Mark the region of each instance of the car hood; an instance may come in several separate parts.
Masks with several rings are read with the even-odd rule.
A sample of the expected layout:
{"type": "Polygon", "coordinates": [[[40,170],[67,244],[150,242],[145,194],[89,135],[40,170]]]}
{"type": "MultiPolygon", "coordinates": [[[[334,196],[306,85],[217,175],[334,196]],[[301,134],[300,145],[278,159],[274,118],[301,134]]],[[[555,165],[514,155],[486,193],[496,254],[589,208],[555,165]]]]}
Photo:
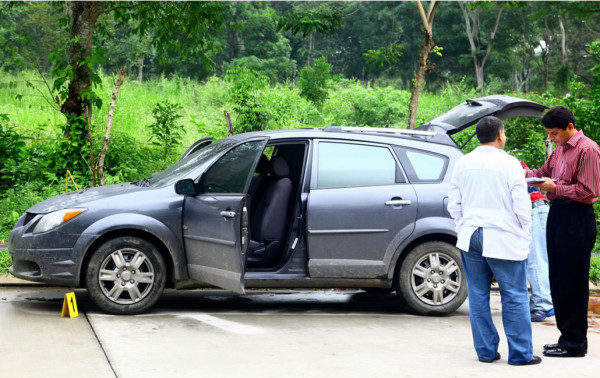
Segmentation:
{"type": "Polygon", "coordinates": [[[503,95],[491,95],[489,96],[473,99],[468,99],[463,103],[455,107],[449,111],[416,128],[417,130],[441,132],[451,135],[460,131],[476,123],[480,119],[486,116],[495,116],[503,120],[515,117],[540,117],[547,106],[529,100],[503,95]]]}
{"type": "Polygon", "coordinates": [[[151,188],[138,186],[131,183],[122,183],[85,189],[75,192],[71,192],[53,197],[40,202],[28,209],[28,213],[48,213],[57,210],[74,207],[82,206],[82,204],[97,200],[116,196],[128,193],[133,193],[150,189],[151,188]]]}

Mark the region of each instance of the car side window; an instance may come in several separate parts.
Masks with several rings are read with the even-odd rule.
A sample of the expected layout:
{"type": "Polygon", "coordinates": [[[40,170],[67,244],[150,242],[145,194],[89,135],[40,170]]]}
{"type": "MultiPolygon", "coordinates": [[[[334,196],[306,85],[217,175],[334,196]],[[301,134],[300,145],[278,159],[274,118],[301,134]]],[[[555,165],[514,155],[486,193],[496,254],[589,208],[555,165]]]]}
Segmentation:
{"type": "Polygon", "coordinates": [[[420,150],[403,148],[396,146],[394,148],[411,182],[434,182],[441,181],[443,178],[447,168],[449,160],[446,156],[420,150]]]}
{"type": "Polygon", "coordinates": [[[338,143],[320,142],[318,154],[317,187],[322,188],[385,185],[395,184],[398,173],[398,167],[393,155],[388,148],[369,145],[338,143]]]}
{"type": "Polygon", "coordinates": [[[264,141],[252,141],[237,146],[230,150],[211,166],[202,178],[200,193],[243,193],[256,157],[262,150],[264,141]]]}

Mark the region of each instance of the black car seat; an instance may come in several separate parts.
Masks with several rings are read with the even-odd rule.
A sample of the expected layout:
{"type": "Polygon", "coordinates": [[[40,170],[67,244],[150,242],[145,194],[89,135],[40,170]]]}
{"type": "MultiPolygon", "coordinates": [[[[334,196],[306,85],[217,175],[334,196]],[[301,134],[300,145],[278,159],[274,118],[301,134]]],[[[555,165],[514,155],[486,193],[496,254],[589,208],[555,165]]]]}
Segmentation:
{"type": "Polygon", "coordinates": [[[255,213],[261,198],[264,194],[270,177],[270,166],[269,161],[266,155],[261,154],[259,161],[255,170],[255,174],[252,178],[250,183],[248,192],[250,199],[250,212],[251,216],[255,213]]]}
{"type": "Polygon", "coordinates": [[[247,263],[248,267],[271,267],[281,260],[288,226],[290,202],[292,191],[292,182],[289,177],[290,173],[289,167],[284,158],[277,156],[271,159],[270,164],[271,177],[264,195],[260,200],[255,212],[251,216],[251,237],[248,254],[247,263]]]}

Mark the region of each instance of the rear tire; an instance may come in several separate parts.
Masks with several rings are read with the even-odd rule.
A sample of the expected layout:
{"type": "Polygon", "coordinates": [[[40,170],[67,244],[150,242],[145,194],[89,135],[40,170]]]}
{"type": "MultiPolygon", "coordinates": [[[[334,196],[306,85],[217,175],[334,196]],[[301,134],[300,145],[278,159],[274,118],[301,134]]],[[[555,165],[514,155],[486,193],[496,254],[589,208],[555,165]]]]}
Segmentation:
{"type": "Polygon", "coordinates": [[[155,304],[161,295],[166,283],[166,266],[164,260],[156,247],[146,240],[134,237],[118,237],[104,243],[94,251],[86,270],[85,281],[86,287],[93,301],[103,310],[112,314],[121,314],[125,315],[136,314],[146,311],[155,304]]]}
{"type": "Polygon", "coordinates": [[[467,296],[466,278],[458,249],[449,243],[436,241],[424,243],[416,247],[400,262],[396,269],[394,282],[396,291],[402,302],[406,304],[411,311],[420,315],[446,315],[452,313],[462,305],[467,296]]]}

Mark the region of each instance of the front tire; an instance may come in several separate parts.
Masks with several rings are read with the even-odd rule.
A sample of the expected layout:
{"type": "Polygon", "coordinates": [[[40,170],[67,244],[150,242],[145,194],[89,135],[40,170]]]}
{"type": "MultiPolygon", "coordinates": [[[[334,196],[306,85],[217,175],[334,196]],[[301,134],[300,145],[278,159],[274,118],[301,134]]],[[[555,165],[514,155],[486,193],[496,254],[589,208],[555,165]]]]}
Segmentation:
{"type": "Polygon", "coordinates": [[[396,269],[395,285],[397,293],[405,304],[414,312],[421,315],[446,315],[452,313],[461,306],[467,296],[466,278],[458,249],[448,243],[442,242],[426,242],[412,249],[396,269]]]}
{"type": "Polygon", "coordinates": [[[151,243],[143,239],[132,237],[119,237],[106,242],[94,251],[86,270],[85,281],[86,287],[93,301],[103,310],[109,313],[128,315],[144,312],[154,305],[161,295],[166,283],[166,265],[158,249],[151,243]]]}

